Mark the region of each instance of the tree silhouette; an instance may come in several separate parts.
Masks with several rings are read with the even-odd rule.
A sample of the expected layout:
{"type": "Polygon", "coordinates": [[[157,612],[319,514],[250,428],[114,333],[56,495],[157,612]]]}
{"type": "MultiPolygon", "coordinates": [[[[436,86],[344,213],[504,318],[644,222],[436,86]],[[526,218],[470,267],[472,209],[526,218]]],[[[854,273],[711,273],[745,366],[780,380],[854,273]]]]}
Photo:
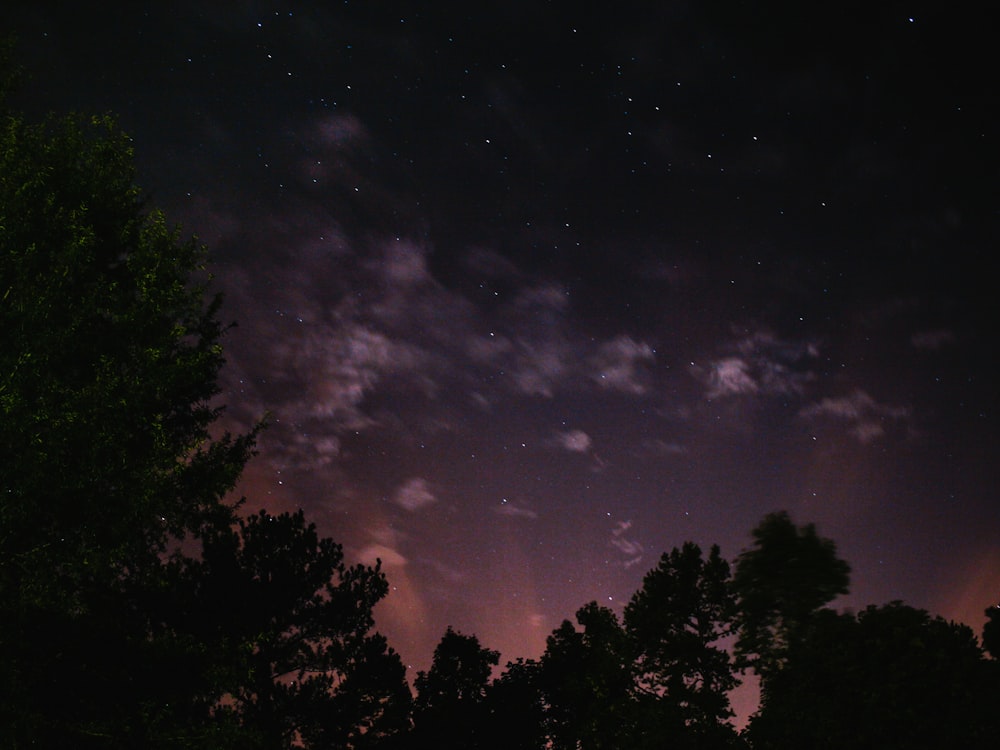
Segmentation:
{"type": "Polygon", "coordinates": [[[931,617],[928,613],[896,602],[882,607],[868,607],[856,617],[827,610],[817,613],[790,646],[785,664],[763,683],[762,706],[749,725],[748,735],[754,749],[870,747],[908,749],[987,746],[994,743],[999,725],[994,708],[1000,695],[1000,682],[995,664],[984,659],[970,628],[931,617]]]}
{"type": "Polygon", "coordinates": [[[672,737],[681,747],[686,742],[701,746],[713,739],[724,744],[735,738],[735,732],[725,721],[732,715],[727,693],[738,684],[730,657],[721,641],[732,633],[735,602],[730,586],[729,565],[721,556],[718,546],[713,546],[706,560],[697,544],[687,543],[662,556],[657,567],[647,573],[640,588],[625,608],[624,623],[636,654],[635,668],[636,686],[644,707],[642,724],[645,733],[659,738],[672,737]]]}
{"type": "Polygon", "coordinates": [[[735,563],[734,585],[738,600],[739,634],[735,650],[742,663],[751,665],[764,677],[779,668],[791,644],[816,611],[839,595],[848,591],[850,569],[847,563],[837,557],[835,542],[818,535],[813,524],[797,528],[785,511],[768,514],[752,532],[754,543],[752,548],[741,553],[735,563]]]}
{"type": "Polygon", "coordinates": [[[214,529],[205,536],[202,558],[188,562],[185,574],[192,592],[187,627],[212,647],[213,654],[224,660],[216,665],[229,698],[216,708],[219,715],[232,714],[262,748],[287,748],[295,738],[307,747],[369,748],[404,731],[408,725],[409,697],[403,664],[381,635],[372,632],[372,608],[387,593],[387,584],[378,567],[346,566],[341,546],[317,534],[315,525],[306,523],[302,512],[274,516],[263,511],[239,522],[238,529],[214,529]]]}
{"type": "Polygon", "coordinates": [[[629,638],[611,610],[591,602],[575,613],[579,631],[567,620],[549,636],[541,662],[539,679],[547,709],[547,730],[552,748],[609,748],[628,747],[634,728],[634,712],[632,666],[634,656],[629,638]]]}
{"type": "Polygon", "coordinates": [[[983,648],[995,659],[1000,659],[1000,603],[987,608],[984,613],[987,618],[983,628],[982,639],[983,648]]]}
{"type": "Polygon", "coordinates": [[[435,649],[432,664],[429,670],[419,672],[415,680],[417,693],[414,703],[414,748],[475,748],[480,746],[480,730],[485,722],[485,700],[493,668],[499,662],[499,653],[482,647],[476,637],[463,635],[449,627],[435,649]]]}
{"type": "Polygon", "coordinates": [[[541,684],[541,673],[539,661],[519,659],[508,664],[502,674],[490,684],[486,694],[484,723],[479,745],[484,750],[540,750],[546,746],[546,706],[541,684]]]}

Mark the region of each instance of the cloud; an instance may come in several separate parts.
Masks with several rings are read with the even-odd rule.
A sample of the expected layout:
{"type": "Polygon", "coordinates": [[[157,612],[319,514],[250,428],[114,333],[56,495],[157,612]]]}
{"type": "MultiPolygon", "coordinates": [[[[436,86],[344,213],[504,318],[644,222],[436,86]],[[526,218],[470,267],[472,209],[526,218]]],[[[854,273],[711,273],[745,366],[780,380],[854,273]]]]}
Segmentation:
{"type": "Polygon", "coordinates": [[[537,519],[538,513],[528,508],[517,506],[505,498],[501,500],[500,504],[494,507],[494,512],[500,515],[515,518],[537,519]]]}
{"type": "Polygon", "coordinates": [[[899,421],[909,417],[911,413],[910,408],[879,403],[863,390],[856,390],[848,396],[839,398],[825,398],[800,410],[800,416],[809,419],[827,417],[846,422],[850,427],[850,432],[855,435],[860,442],[866,444],[885,434],[886,422],[899,421]]]}
{"type": "Polygon", "coordinates": [[[463,264],[467,269],[475,274],[491,279],[500,279],[505,280],[518,278],[521,274],[518,268],[512,261],[496,252],[486,248],[478,247],[472,249],[463,260],[463,264]]]}
{"type": "Polygon", "coordinates": [[[388,568],[405,566],[408,561],[403,555],[393,548],[383,544],[371,544],[360,551],[358,555],[359,562],[368,566],[374,566],[380,559],[383,567],[388,568]]]}
{"type": "Polygon", "coordinates": [[[445,564],[439,560],[428,557],[420,557],[415,560],[415,564],[423,565],[430,568],[441,578],[451,583],[457,583],[468,579],[468,572],[459,568],[445,564]]]}
{"type": "Polygon", "coordinates": [[[341,452],[341,445],[340,438],[335,435],[318,435],[296,432],[291,438],[291,442],[282,442],[272,447],[272,451],[281,456],[283,465],[305,470],[315,470],[331,465],[339,456],[341,452]]]}
{"type": "Polygon", "coordinates": [[[749,363],[739,358],[731,357],[713,362],[712,361],[707,378],[708,389],[707,394],[708,398],[715,398],[734,395],[755,394],[760,390],[758,383],[749,373],[749,363]]]}
{"type": "Polygon", "coordinates": [[[643,545],[636,540],[627,538],[626,534],[631,528],[633,524],[631,520],[619,521],[611,533],[609,544],[621,552],[627,558],[622,564],[627,569],[637,564],[641,561],[644,551],[643,545]]]}
{"type": "Polygon", "coordinates": [[[552,398],[557,384],[569,371],[568,361],[569,356],[568,349],[562,342],[546,342],[536,344],[520,339],[517,344],[517,352],[513,377],[518,390],[525,395],[538,396],[552,398]]]}
{"type": "Polygon", "coordinates": [[[315,136],[321,144],[327,147],[340,148],[361,140],[367,140],[366,130],[360,119],[354,115],[337,114],[324,116],[315,125],[315,136]]]}
{"type": "Polygon", "coordinates": [[[934,329],[915,333],[911,337],[911,345],[918,350],[937,352],[947,345],[953,344],[957,339],[951,330],[945,329],[934,329]]]}
{"type": "Polygon", "coordinates": [[[819,348],[815,343],[808,341],[791,341],[782,339],[765,329],[761,329],[736,341],[731,347],[736,353],[711,361],[707,368],[694,367],[692,373],[706,385],[706,396],[711,399],[734,396],[763,395],[799,395],[803,393],[807,384],[816,378],[809,366],[811,361],[819,356],[819,348]]]}
{"type": "Polygon", "coordinates": [[[641,395],[647,391],[645,365],[654,361],[655,357],[652,349],[648,344],[636,341],[626,335],[621,335],[601,345],[598,351],[591,359],[592,373],[590,377],[602,387],[630,394],[641,395]]]}
{"type": "Polygon", "coordinates": [[[513,303],[513,310],[521,317],[524,322],[533,322],[544,327],[557,320],[562,318],[569,306],[569,294],[565,287],[557,284],[541,284],[525,288],[516,297],[513,303]]]}
{"type": "Polygon", "coordinates": [[[589,435],[585,432],[581,430],[569,430],[571,431],[559,432],[554,436],[553,442],[556,446],[571,452],[584,453],[588,452],[592,446],[592,441],[589,435]]]}
{"type": "Polygon", "coordinates": [[[643,446],[650,452],[654,454],[663,456],[668,455],[680,455],[688,453],[688,448],[680,443],[659,439],[644,441],[643,446]]]}
{"type": "Polygon", "coordinates": [[[431,492],[425,479],[421,478],[412,478],[399,487],[394,495],[393,500],[396,504],[408,511],[413,512],[424,508],[437,502],[436,496],[431,492]]]}
{"type": "Polygon", "coordinates": [[[370,425],[372,420],[362,412],[361,405],[367,394],[371,392],[385,375],[396,372],[417,370],[425,357],[418,348],[404,342],[397,341],[370,327],[356,324],[336,329],[329,326],[318,326],[306,336],[277,345],[272,353],[278,361],[293,369],[300,381],[311,385],[308,408],[313,415],[336,419],[344,429],[359,429],[370,425]]]}
{"type": "Polygon", "coordinates": [[[390,285],[408,286],[430,281],[431,277],[427,267],[426,256],[424,249],[410,242],[397,241],[388,243],[385,248],[383,256],[380,262],[381,272],[390,285]]]}

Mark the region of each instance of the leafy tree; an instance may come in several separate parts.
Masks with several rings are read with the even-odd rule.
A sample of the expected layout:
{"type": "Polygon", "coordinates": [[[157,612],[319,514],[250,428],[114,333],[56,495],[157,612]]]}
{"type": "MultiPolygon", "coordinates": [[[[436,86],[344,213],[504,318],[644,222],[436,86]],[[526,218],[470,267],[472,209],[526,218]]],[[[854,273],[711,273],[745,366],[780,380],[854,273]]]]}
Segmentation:
{"type": "Polygon", "coordinates": [[[175,541],[232,520],[234,507],[223,501],[252,452],[254,435],[213,437],[220,409],[213,404],[222,358],[218,298],[208,296],[201,246],[168,227],[162,215],[146,208],[134,183],[131,143],[108,118],[65,118],[34,125],[10,113],[0,118],[0,453],[0,641],[5,667],[0,678],[0,720],[8,743],[65,746],[166,743],[210,735],[188,701],[167,704],[161,686],[178,684],[148,671],[185,661],[170,650],[189,647],[179,638],[153,639],[165,630],[144,605],[162,594],[171,579],[163,557],[175,541]]]}
{"type": "Polygon", "coordinates": [[[624,611],[624,624],[636,654],[635,668],[636,686],[644,707],[642,725],[645,733],[661,740],[669,736],[677,746],[708,746],[714,743],[724,746],[735,737],[735,732],[726,721],[732,715],[727,694],[737,685],[733,663],[722,642],[733,630],[734,596],[730,588],[730,571],[717,546],[713,546],[706,560],[699,546],[689,542],[662,555],[657,567],[648,572],[624,611]]]}
{"type": "Polygon", "coordinates": [[[7,36],[0,37],[0,114],[4,114],[7,99],[16,88],[24,72],[13,62],[13,54],[15,46],[15,38],[7,36]]]}
{"type": "Polygon", "coordinates": [[[484,724],[480,748],[492,750],[541,750],[546,747],[546,706],[540,682],[540,665],[538,661],[519,659],[508,664],[502,674],[490,684],[486,694],[484,724]]]}
{"type": "Polygon", "coordinates": [[[218,433],[217,378],[223,362],[218,297],[209,296],[202,247],[168,227],[161,213],[146,208],[133,181],[131,141],[109,120],[70,117],[33,125],[12,114],[0,120],[0,426],[0,652],[0,747],[81,748],[285,748],[294,740],[310,747],[379,748],[408,727],[410,697],[400,659],[372,629],[372,607],[387,591],[379,568],[345,566],[341,548],[306,524],[302,514],[236,518],[237,504],[226,499],[253,450],[256,429],[241,437],[218,433]]]}
{"type": "Polygon", "coordinates": [[[187,561],[184,573],[190,597],[185,608],[185,629],[196,634],[218,660],[212,666],[229,698],[216,708],[217,714],[233,717],[262,748],[287,748],[295,738],[306,747],[370,748],[407,728],[410,698],[402,662],[380,634],[372,633],[372,608],[387,592],[387,582],[378,567],[346,566],[341,546],[318,535],[314,524],[307,524],[301,512],[274,516],[262,511],[238,522],[238,529],[216,528],[205,535],[202,559],[187,561]]]}
{"type": "Polygon", "coordinates": [[[752,532],[755,544],[736,558],[734,584],[738,599],[739,635],[735,650],[743,663],[753,666],[764,678],[780,666],[789,647],[817,610],[848,590],[850,566],[837,556],[835,542],[819,536],[813,523],[798,528],[784,511],[767,515],[752,532]]]}
{"type": "Polygon", "coordinates": [[[631,642],[612,610],[590,602],[575,614],[580,631],[567,620],[549,636],[541,662],[539,679],[547,709],[547,730],[552,747],[558,750],[581,747],[591,749],[631,747],[635,721],[632,668],[634,657],[631,642]]]}
{"type": "Polygon", "coordinates": [[[480,731],[486,715],[485,700],[493,667],[499,663],[499,653],[481,646],[476,637],[463,635],[449,627],[435,649],[432,664],[429,670],[419,672],[415,680],[417,693],[414,703],[414,747],[465,749],[479,747],[481,742],[480,731]]]}
{"type": "Polygon", "coordinates": [[[763,682],[762,707],[749,724],[748,735],[755,749],[815,748],[819,750],[849,747],[917,750],[950,747],[983,747],[994,743],[999,726],[994,709],[1000,696],[1000,677],[994,663],[984,659],[971,630],[897,602],[881,607],[870,606],[856,617],[827,610],[816,613],[789,648],[785,665],[763,682]]]}
{"type": "Polygon", "coordinates": [[[1000,603],[987,608],[984,613],[987,617],[987,621],[984,625],[982,636],[982,644],[984,649],[995,659],[1000,659],[1000,603]]]}

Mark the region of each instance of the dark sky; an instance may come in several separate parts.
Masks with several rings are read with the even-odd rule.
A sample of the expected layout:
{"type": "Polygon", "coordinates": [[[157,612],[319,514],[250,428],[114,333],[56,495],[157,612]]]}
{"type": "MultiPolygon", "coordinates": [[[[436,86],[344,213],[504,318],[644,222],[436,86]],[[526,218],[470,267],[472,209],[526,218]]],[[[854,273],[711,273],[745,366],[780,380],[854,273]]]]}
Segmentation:
{"type": "Polygon", "coordinates": [[[427,668],[433,647],[449,623],[510,657],[539,655],[548,633],[590,599],[619,610],[662,552],[689,539],[736,557],[763,513],[782,508],[833,538],[854,569],[850,608],[899,599],[981,628],[983,610],[1000,592],[995,312],[998,185],[994,32],[973,3],[631,2],[199,2],[162,3],[10,3],[0,14],[0,29],[16,31],[31,79],[17,103],[29,111],[114,111],[134,139],[141,184],[172,219],[207,243],[227,316],[236,320],[224,380],[229,426],[241,430],[268,411],[274,418],[242,488],[251,509],[305,509],[321,530],[344,544],[351,560],[382,560],[393,590],[378,610],[378,625],[412,668],[427,668]]]}

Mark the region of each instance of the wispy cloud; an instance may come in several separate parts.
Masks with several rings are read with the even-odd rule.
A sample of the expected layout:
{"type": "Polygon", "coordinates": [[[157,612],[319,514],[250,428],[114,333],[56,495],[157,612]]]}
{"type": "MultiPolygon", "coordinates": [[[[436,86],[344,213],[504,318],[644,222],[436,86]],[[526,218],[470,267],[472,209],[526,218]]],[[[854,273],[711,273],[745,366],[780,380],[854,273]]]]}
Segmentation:
{"type": "Polygon", "coordinates": [[[309,385],[307,410],[314,415],[334,419],[345,429],[359,429],[370,425],[372,420],[362,411],[362,401],[388,373],[418,370],[425,357],[417,347],[391,338],[379,331],[363,325],[349,325],[335,330],[327,326],[317,326],[298,339],[291,339],[275,346],[272,352],[293,378],[309,385]]]}
{"type": "Polygon", "coordinates": [[[396,567],[402,567],[406,565],[408,561],[404,556],[395,549],[383,544],[371,544],[361,550],[358,554],[359,562],[365,565],[372,566],[380,560],[383,566],[387,568],[396,567]]]}
{"type": "Polygon", "coordinates": [[[710,362],[707,366],[694,366],[691,372],[705,384],[707,398],[762,395],[802,395],[807,384],[815,379],[815,374],[811,369],[811,363],[819,354],[819,348],[815,343],[807,341],[796,342],[779,338],[767,329],[761,329],[739,339],[729,347],[733,353],[710,362]]]}
{"type": "Polygon", "coordinates": [[[603,388],[638,395],[645,393],[647,389],[647,366],[656,359],[652,348],[644,342],[638,342],[626,335],[622,335],[602,344],[598,350],[591,358],[591,378],[603,388]]]}
{"type": "Polygon", "coordinates": [[[437,498],[430,489],[427,480],[418,477],[410,479],[397,489],[392,500],[398,505],[408,511],[413,512],[420,510],[437,502],[437,498]]]}
{"type": "Polygon", "coordinates": [[[761,390],[756,380],[750,373],[750,366],[745,360],[735,357],[730,357],[711,363],[706,377],[708,389],[706,394],[708,398],[715,398],[736,395],[753,394],[761,390]]]}
{"type": "Polygon", "coordinates": [[[538,513],[526,507],[517,505],[505,498],[492,509],[499,515],[515,518],[537,519],[538,513]]]}
{"type": "Polygon", "coordinates": [[[956,340],[955,334],[949,329],[938,328],[914,333],[911,337],[911,345],[915,348],[919,350],[936,352],[948,345],[953,344],[956,340]]]}
{"type": "Polygon", "coordinates": [[[555,446],[571,452],[582,453],[588,452],[592,447],[592,440],[588,434],[581,430],[570,430],[556,433],[552,441],[555,446]]]}
{"type": "Polygon", "coordinates": [[[825,398],[800,410],[799,415],[808,419],[828,417],[842,421],[849,425],[849,430],[861,442],[866,444],[884,435],[886,430],[886,424],[906,419],[912,414],[908,407],[896,406],[878,402],[863,390],[856,390],[847,396],[838,398],[825,398]]]}
{"type": "Polygon", "coordinates": [[[519,391],[526,395],[542,396],[552,398],[558,383],[568,374],[570,353],[564,342],[552,341],[536,343],[519,339],[517,346],[517,353],[513,377],[519,391]]]}
{"type": "Polygon", "coordinates": [[[663,456],[674,455],[682,455],[688,453],[688,448],[682,444],[672,441],[668,441],[661,439],[643,441],[642,447],[652,454],[663,456]]]}
{"type": "Polygon", "coordinates": [[[644,551],[643,545],[635,539],[631,539],[627,535],[633,524],[631,520],[619,521],[611,532],[611,536],[609,542],[610,545],[621,552],[626,558],[622,564],[626,569],[638,564],[641,561],[644,551]]]}

